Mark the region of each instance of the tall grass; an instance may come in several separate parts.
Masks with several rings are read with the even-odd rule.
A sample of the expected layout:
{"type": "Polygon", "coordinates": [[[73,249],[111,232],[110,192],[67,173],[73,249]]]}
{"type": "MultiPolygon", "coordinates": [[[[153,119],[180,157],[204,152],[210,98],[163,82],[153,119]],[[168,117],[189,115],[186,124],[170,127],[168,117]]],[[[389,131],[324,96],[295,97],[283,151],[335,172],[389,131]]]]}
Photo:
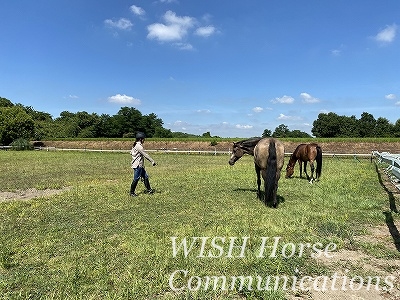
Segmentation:
{"type": "MultiPolygon", "coordinates": [[[[259,291],[250,289],[181,291],[172,291],[168,280],[175,270],[187,270],[190,276],[254,276],[306,274],[312,276],[331,272],[328,267],[306,255],[299,257],[256,258],[260,237],[281,237],[282,243],[335,243],[339,249],[357,249],[375,256],[400,258],[398,253],[384,247],[370,249],[371,244],[357,242],[355,237],[367,233],[367,227],[384,223],[384,212],[388,206],[388,196],[379,183],[374,165],[367,160],[359,160],[325,159],[321,181],[311,185],[304,179],[298,178],[297,168],[294,179],[281,178],[278,191],[280,202],[276,210],[256,199],[256,183],[252,157],[245,156],[232,167],[227,164],[228,156],[213,156],[162,154],[152,154],[158,165],[147,169],[155,195],[143,194],[144,185],[140,183],[137,190],[140,196],[132,199],[128,194],[132,175],[129,166],[130,158],[128,154],[113,153],[61,152],[39,152],[1,152],[0,191],[22,190],[34,187],[39,189],[73,187],[62,194],[34,199],[0,202],[0,299],[285,299],[285,291],[259,291]],[[237,257],[197,258],[201,245],[197,242],[192,253],[186,257],[180,253],[174,258],[171,239],[174,235],[179,239],[195,237],[250,237],[244,257],[237,257]]],[[[174,284],[185,286],[187,279],[180,275],[174,284]]]]}

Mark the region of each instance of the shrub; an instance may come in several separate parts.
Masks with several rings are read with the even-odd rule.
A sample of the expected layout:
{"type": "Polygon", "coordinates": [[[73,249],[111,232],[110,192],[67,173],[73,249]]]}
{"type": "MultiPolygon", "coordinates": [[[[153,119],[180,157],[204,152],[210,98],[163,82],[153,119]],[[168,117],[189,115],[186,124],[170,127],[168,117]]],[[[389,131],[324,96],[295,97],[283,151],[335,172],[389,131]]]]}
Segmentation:
{"type": "Polygon", "coordinates": [[[216,139],[215,139],[210,142],[210,146],[214,146],[218,145],[218,143],[216,139]]]}
{"type": "Polygon", "coordinates": [[[27,140],[22,138],[19,138],[15,140],[10,144],[13,147],[10,149],[19,151],[26,150],[32,150],[33,148],[32,144],[27,140]]]}

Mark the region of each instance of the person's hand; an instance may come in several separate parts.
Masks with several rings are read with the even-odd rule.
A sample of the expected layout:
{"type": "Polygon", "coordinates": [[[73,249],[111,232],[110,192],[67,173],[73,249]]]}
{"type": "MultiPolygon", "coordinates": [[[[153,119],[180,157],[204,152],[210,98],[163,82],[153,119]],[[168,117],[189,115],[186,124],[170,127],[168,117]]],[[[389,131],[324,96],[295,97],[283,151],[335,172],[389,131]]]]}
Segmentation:
{"type": "Polygon", "coordinates": [[[156,166],[156,162],[154,162],[153,161],[152,166],[156,166]]]}

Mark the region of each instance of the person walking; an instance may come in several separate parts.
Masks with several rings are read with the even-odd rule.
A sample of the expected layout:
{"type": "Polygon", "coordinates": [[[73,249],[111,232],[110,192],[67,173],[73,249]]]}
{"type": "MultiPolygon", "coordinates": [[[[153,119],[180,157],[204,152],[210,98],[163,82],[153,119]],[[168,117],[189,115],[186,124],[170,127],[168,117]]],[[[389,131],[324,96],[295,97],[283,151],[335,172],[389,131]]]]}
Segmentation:
{"type": "Polygon", "coordinates": [[[130,190],[130,195],[134,197],[138,195],[135,192],[136,187],[140,179],[142,179],[144,183],[146,189],[146,193],[153,194],[154,192],[150,185],[149,178],[144,166],[144,160],[145,158],[152,163],[153,167],[156,165],[155,161],[146,153],[143,147],[143,144],[146,137],[143,132],[139,132],[136,134],[136,138],[131,151],[130,150],[131,157],[132,155],[131,167],[133,170],[133,179],[130,190]]]}

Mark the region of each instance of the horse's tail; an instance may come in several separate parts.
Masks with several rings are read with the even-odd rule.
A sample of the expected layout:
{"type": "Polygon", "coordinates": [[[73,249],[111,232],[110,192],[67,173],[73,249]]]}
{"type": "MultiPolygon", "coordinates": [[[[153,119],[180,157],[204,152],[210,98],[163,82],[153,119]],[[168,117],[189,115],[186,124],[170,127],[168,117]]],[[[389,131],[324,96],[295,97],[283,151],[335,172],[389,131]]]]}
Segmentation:
{"type": "Polygon", "coordinates": [[[318,146],[316,147],[317,151],[316,161],[317,163],[316,172],[316,176],[317,180],[321,175],[322,169],[322,150],[320,146],[318,146]]]}
{"type": "Polygon", "coordinates": [[[265,185],[265,199],[266,201],[270,200],[274,200],[273,201],[274,208],[276,205],[276,199],[272,199],[274,194],[274,191],[276,183],[277,163],[277,155],[276,151],[275,140],[271,138],[269,145],[267,164],[266,176],[265,185]]]}

